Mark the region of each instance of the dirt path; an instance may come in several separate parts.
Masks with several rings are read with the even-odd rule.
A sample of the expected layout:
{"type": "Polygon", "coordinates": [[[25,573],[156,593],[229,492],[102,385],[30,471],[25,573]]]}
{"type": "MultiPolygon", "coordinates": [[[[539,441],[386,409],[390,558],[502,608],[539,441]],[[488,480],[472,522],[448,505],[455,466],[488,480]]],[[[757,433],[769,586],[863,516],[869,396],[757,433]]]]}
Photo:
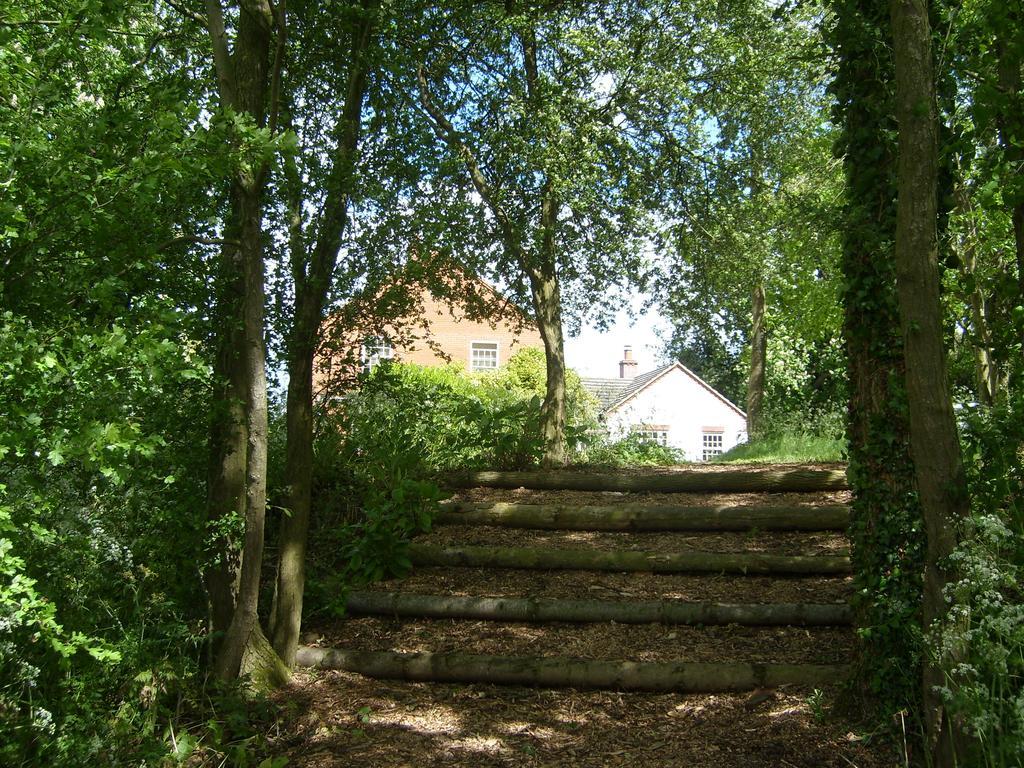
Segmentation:
{"type": "Polygon", "coordinates": [[[332,672],[300,673],[291,689],[283,694],[292,712],[290,729],[278,742],[279,751],[289,757],[290,768],[334,768],[372,766],[383,768],[534,766],[557,768],[599,768],[606,766],[704,768],[890,768],[897,763],[889,747],[862,741],[842,721],[819,719],[814,691],[796,688],[754,694],[695,695],[589,692],[475,685],[445,685],[372,680],[354,673],[332,672]]]}
{"type": "MultiPolygon", "coordinates": [[[[289,712],[286,730],[274,742],[294,767],[319,768],[330,766],[647,766],[890,766],[896,763],[890,747],[856,738],[852,725],[826,716],[825,705],[838,690],[793,686],[714,694],[589,691],[498,686],[481,682],[451,683],[380,680],[345,671],[312,669],[297,674],[291,687],[278,695],[289,712]]],[[[692,626],[604,622],[581,624],[559,622],[533,623],[369,615],[312,627],[304,639],[314,647],[413,654],[484,654],[505,658],[554,657],[646,663],[672,662],[821,665],[850,664],[855,641],[849,626],[692,626]]],[[[372,590],[438,596],[569,598],[623,602],[647,599],[769,604],[788,602],[831,604],[847,601],[851,582],[844,576],[780,577],[707,574],[659,574],[437,567],[418,569],[406,579],[373,585],[372,590]]],[[[489,526],[447,525],[417,540],[436,545],[538,546],[554,550],[577,549],[825,554],[845,551],[843,535],[826,532],[786,533],[530,531],[489,526]]],[[[644,494],[514,491],[476,488],[460,494],[469,501],[549,500],[578,505],[607,505],[623,501],[650,504],[835,504],[847,501],[843,492],[796,494],[644,494]]]]}

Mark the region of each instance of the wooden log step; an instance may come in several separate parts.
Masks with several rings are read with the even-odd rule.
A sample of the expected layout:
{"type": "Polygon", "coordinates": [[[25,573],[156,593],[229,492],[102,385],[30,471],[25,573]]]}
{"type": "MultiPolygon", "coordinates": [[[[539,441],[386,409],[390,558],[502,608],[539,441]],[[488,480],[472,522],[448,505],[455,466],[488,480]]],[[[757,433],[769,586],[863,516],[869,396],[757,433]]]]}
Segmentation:
{"type": "Polygon", "coordinates": [[[498,502],[472,502],[454,501],[443,503],[435,522],[442,524],[473,524],[535,529],[605,531],[743,531],[752,529],[778,531],[812,531],[845,530],[849,521],[849,511],[845,505],[799,506],[700,506],[631,504],[615,505],[521,504],[498,502]]]}
{"type": "Polygon", "coordinates": [[[565,570],[622,571],[662,573],[688,573],[797,574],[847,574],[851,569],[849,558],[844,556],[801,556],[742,553],[675,552],[667,553],[621,550],[560,549],[516,547],[465,546],[459,547],[442,547],[413,542],[408,552],[414,566],[472,567],[565,570]]]}
{"type": "Polygon", "coordinates": [[[490,597],[408,594],[380,591],[357,591],[348,596],[346,609],[349,614],[523,622],[611,622],[635,624],[651,623],[701,625],[735,624],[757,626],[797,625],[804,626],[844,625],[851,622],[851,610],[847,604],[744,604],[682,601],[678,600],[630,601],[490,597]]]}
{"type": "Polygon", "coordinates": [[[360,651],[302,646],[298,649],[296,661],[299,666],[338,669],[376,678],[432,682],[486,683],[491,684],[664,692],[719,692],[742,691],[786,685],[824,686],[843,681],[850,669],[843,665],[609,661],[554,657],[508,657],[487,655],[416,653],[412,654],[378,651],[360,651]]]}
{"type": "Polygon", "coordinates": [[[710,471],[688,470],[662,474],[641,475],[588,473],[568,471],[488,471],[455,473],[448,476],[448,484],[459,488],[487,487],[513,489],[522,487],[539,490],[613,491],[622,492],[808,492],[842,490],[849,489],[845,471],[832,469],[801,469],[751,469],[710,471]]]}
{"type": "Polygon", "coordinates": [[[783,603],[845,603],[849,601],[853,587],[847,575],[803,575],[796,577],[700,573],[686,574],[666,574],[615,572],[587,572],[581,581],[581,573],[565,570],[527,570],[420,567],[414,569],[399,582],[382,583],[372,588],[400,590],[406,593],[449,595],[482,595],[513,598],[529,595],[555,599],[654,600],[668,599],[688,602],[783,603]]]}

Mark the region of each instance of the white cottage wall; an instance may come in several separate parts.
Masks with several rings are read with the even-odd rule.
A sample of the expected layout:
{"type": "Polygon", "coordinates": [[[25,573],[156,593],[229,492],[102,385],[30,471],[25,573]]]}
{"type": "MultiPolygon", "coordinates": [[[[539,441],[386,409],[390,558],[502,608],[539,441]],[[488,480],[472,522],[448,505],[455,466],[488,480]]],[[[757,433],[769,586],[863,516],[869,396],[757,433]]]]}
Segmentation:
{"type": "Polygon", "coordinates": [[[606,416],[610,435],[614,438],[622,437],[644,425],[663,426],[668,428],[667,443],[683,451],[687,460],[701,461],[703,449],[703,435],[706,430],[721,430],[724,452],[746,439],[746,423],[742,415],[677,366],[668,371],[606,416]]]}

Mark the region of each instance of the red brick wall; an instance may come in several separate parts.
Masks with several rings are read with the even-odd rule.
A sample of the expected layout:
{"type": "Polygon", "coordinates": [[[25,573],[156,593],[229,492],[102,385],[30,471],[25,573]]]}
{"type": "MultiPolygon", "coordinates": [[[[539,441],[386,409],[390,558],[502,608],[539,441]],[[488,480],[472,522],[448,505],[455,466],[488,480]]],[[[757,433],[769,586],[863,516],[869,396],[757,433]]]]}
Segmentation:
{"type": "Polygon", "coordinates": [[[448,362],[460,364],[469,370],[471,342],[498,342],[498,365],[504,365],[513,354],[524,348],[544,348],[537,328],[516,310],[512,310],[488,287],[481,283],[482,290],[492,296],[495,313],[502,316],[493,321],[470,318],[463,309],[435,298],[426,289],[422,292],[417,313],[397,322],[380,321],[358,311],[344,323],[352,326],[339,333],[330,334],[331,318],[325,324],[325,336],[331,336],[330,342],[323,342],[314,367],[314,391],[328,397],[337,390],[344,391],[351,388],[359,369],[359,352],[363,339],[381,335],[392,342],[395,360],[423,365],[440,365],[448,362]]]}
{"type": "Polygon", "coordinates": [[[423,338],[408,344],[395,345],[395,359],[423,365],[439,365],[447,361],[426,342],[427,337],[454,363],[458,363],[469,369],[471,342],[498,342],[498,365],[504,365],[511,355],[525,347],[543,348],[543,344],[538,331],[531,324],[517,330],[511,322],[500,320],[492,324],[486,321],[471,319],[428,294],[423,300],[423,317],[427,325],[423,338]]]}

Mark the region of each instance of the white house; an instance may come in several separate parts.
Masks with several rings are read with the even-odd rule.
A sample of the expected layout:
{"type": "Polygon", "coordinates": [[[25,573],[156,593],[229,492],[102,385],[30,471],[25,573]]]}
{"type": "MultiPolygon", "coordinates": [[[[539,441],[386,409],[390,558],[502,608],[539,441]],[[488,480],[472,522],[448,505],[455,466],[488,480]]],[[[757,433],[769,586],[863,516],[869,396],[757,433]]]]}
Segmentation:
{"type": "Polygon", "coordinates": [[[583,378],[582,383],[600,402],[603,420],[611,437],[618,438],[637,433],[663,444],[680,449],[688,460],[704,462],[746,440],[746,416],[741,410],[699,377],[678,361],[636,376],[637,362],[633,360],[631,347],[626,346],[620,366],[620,378],[583,378]]]}

